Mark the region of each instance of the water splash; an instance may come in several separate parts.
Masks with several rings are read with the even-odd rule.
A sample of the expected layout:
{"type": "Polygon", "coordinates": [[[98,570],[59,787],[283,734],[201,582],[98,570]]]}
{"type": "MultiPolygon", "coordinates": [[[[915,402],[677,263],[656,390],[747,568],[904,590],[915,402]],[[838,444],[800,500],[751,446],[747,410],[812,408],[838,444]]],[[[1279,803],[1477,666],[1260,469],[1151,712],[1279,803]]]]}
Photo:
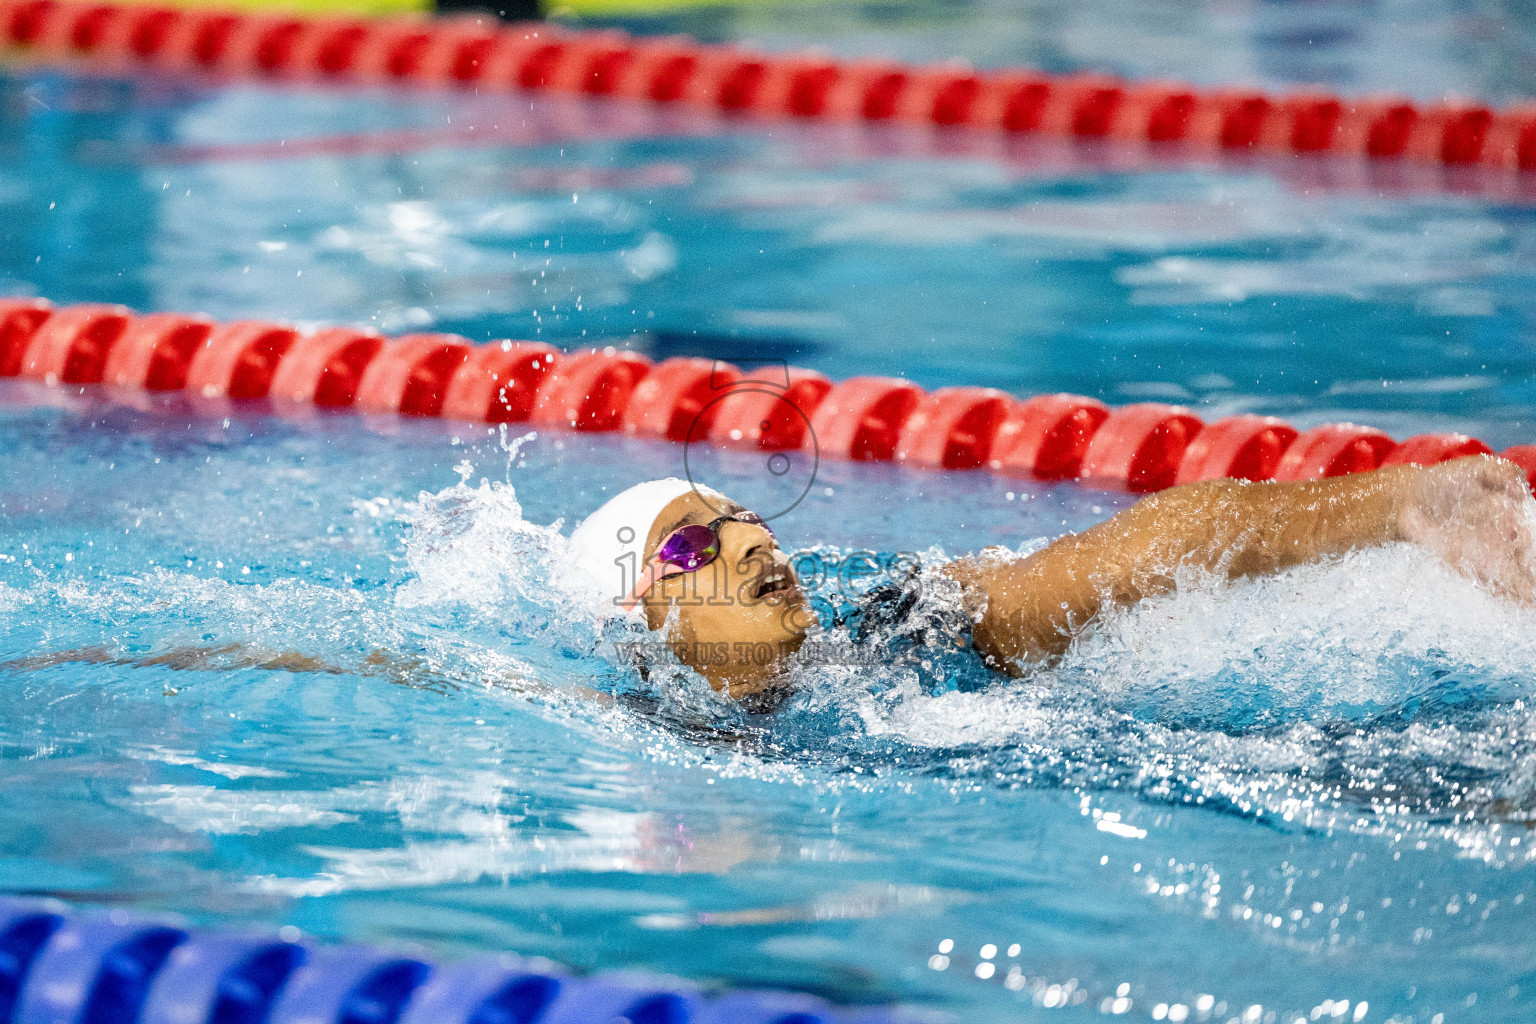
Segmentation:
{"type": "MultiPolygon", "coordinates": [[[[586,594],[566,570],[570,554],[559,520],[545,527],[527,520],[512,483],[484,479],[472,487],[473,465],[466,461],[459,464],[460,483],[435,493],[422,492],[406,513],[405,560],[412,578],[397,590],[395,601],[399,608],[465,607],[488,617],[513,616],[515,625],[546,630],[555,618],[582,607],[592,617],[586,594]]],[[[512,442],[509,465],[526,437],[512,442]]]]}
{"type": "Polygon", "coordinates": [[[634,716],[637,742],[654,742],[657,727],[687,742],[730,745],[760,765],[780,763],[890,775],[890,766],[963,784],[1124,789],[1158,801],[1218,804],[1238,813],[1306,825],[1359,812],[1370,826],[1456,814],[1492,822],[1536,817],[1536,755],[1529,702],[1536,677],[1536,614],[1493,597],[1415,548],[1396,544],[1236,585],[1188,575],[1175,593],[1109,614],[1057,664],[1018,681],[987,675],[957,689],[947,662],[797,667],[798,694],[773,717],[747,715],[675,661],[655,664],[640,678],[613,658],[611,621],[607,623],[564,570],[567,553],[559,522],[545,527],[526,520],[512,484],[468,481],[421,497],[411,513],[406,557],[412,576],[395,594],[401,609],[462,607],[522,636],[538,634],[581,652],[575,673],[621,695],[620,713],[634,716]]]}
{"type": "MultiPolygon", "coordinates": [[[[1108,616],[1054,667],[972,692],[933,692],[917,672],[892,670],[822,673],[790,714],[835,716],[844,733],[825,735],[841,764],[893,764],[963,786],[1042,786],[1125,791],[1156,801],[1210,805],[1291,827],[1329,828],[1341,822],[1370,831],[1431,826],[1468,851],[1490,858],[1513,854],[1493,839],[1506,823],[1536,820],[1536,715],[1529,706],[1536,684],[1536,613],[1493,597],[1416,549],[1402,545],[1364,551],[1256,581],[1231,584],[1189,579],[1181,591],[1108,616]]],[[[803,722],[785,727],[781,740],[809,741],[803,722]]]]}

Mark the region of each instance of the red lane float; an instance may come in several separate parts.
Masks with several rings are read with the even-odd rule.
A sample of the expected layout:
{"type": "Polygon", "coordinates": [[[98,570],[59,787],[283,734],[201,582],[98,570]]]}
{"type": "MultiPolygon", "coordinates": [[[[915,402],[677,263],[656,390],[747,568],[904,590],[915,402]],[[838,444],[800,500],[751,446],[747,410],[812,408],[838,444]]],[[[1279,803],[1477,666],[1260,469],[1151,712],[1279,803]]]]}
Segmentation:
{"type": "Polygon", "coordinates": [[[707,437],[719,409],[718,401],[741,377],[740,369],[728,363],[693,357],[681,357],[666,360],[652,368],[636,387],[623,417],[621,427],[627,433],[660,437],[675,441],[690,442],[707,437]]]}
{"type": "Polygon", "coordinates": [[[1045,109],[1053,90],[1052,80],[1048,76],[1030,72],[1005,72],[988,76],[983,82],[972,109],[972,124],[980,129],[1022,134],[1038,131],[1043,119],[1045,109]]]}
{"type": "Polygon", "coordinates": [[[91,384],[100,382],[110,350],[129,325],[130,311],[121,306],[88,304],[56,309],[34,332],[22,360],[20,375],[52,383],[91,384]]]}
{"type": "Polygon", "coordinates": [[[125,17],[109,22],[97,45],[97,50],[110,65],[127,65],[135,61],[150,61],[163,49],[174,26],[182,20],[184,13],[174,8],[144,7],[139,9],[125,8],[125,17]]]}
{"type": "Polygon", "coordinates": [[[1280,97],[1273,102],[1255,143],[1256,148],[1273,153],[1313,154],[1328,151],[1333,147],[1334,139],[1343,110],[1340,98],[1324,93],[1297,93],[1280,97]]]}
{"type": "Polygon", "coordinates": [[[767,64],[760,56],[735,49],[721,49],[702,54],[678,99],[696,106],[735,112],[753,107],[767,71],[767,64]]]}
{"type": "Polygon", "coordinates": [[[213,68],[221,57],[229,38],[242,21],[241,16],[228,12],[204,10],[193,10],[185,13],[169,25],[162,43],[145,61],[148,66],[157,70],[176,71],[207,71],[213,68]]]}
{"type": "Polygon", "coordinates": [[[1453,165],[1479,163],[1493,115],[1492,110],[1479,104],[1441,103],[1421,110],[1407,138],[1403,154],[1407,159],[1427,163],[1443,163],[1453,165]]]}
{"type": "Polygon", "coordinates": [[[627,59],[614,69],[611,95],[634,100],[660,102],[674,102],[681,97],[697,65],[697,59],[690,41],[682,37],[656,37],[635,43],[627,59]]]}
{"type": "Polygon", "coordinates": [[[739,46],[705,45],[684,37],[637,39],[609,30],[574,31],[546,24],[504,25],[484,16],[362,19],[37,0],[0,0],[0,43],[23,47],[37,60],[97,60],[110,68],[141,63],[154,68],[213,71],[222,75],[379,81],[499,89],[548,89],[770,115],[973,127],[981,130],[1156,143],[1182,141],[1198,152],[1324,153],[1525,171],[1536,170],[1536,109],[1525,103],[1501,111],[1475,102],[1448,102],[1422,107],[1397,97],[1343,98],[1319,91],[1273,96],[1252,89],[1195,89],[1183,83],[1129,83],[1101,75],[1006,71],[980,73],[952,64],[911,67],[880,59],[840,63],[813,54],[759,54],[739,46]]]}
{"type": "Polygon", "coordinates": [[[988,465],[995,472],[1032,476],[1045,480],[1071,479],[1078,476],[1091,439],[1110,414],[1108,406],[1092,398],[1067,394],[1036,396],[1018,404],[998,432],[988,465]]]}
{"type": "Polygon", "coordinates": [[[1184,139],[1197,149],[1209,152],[1252,149],[1260,138],[1273,106],[1269,98],[1262,93],[1247,89],[1217,89],[1208,93],[1198,94],[1190,114],[1184,139]]]}
{"type": "Polygon", "coordinates": [[[876,377],[855,377],[837,384],[829,391],[812,416],[810,433],[803,445],[808,448],[814,445],[830,458],[858,461],[889,461],[895,457],[902,430],[923,397],[923,391],[911,382],[896,378],[876,377]]]}
{"type": "Polygon", "coordinates": [[[1109,136],[1120,141],[1142,140],[1152,143],[1167,143],[1183,139],[1188,132],[1190,115],[1194,109],[1197,96],[1188,84],[1153,81],[1126,85],[1109,136]]]}
{"type": "Polygon", "coordinates": [[[908,77],[906,69],[897,64],[885,61],[858,61],[841,67],[835,80],[828,85],[820,115],[829,119],[847,121],[888,119],[894,114],[902,92],[906,87],[908,77]]]}
{"type": "MultiPolygon", "coordinates": [[[[773,450],[804,448],[849,461],[884,460],[955,469],[986,467],[998,473],[1053,479],[1078,478],[1138,492],[1212,478],[1304,480],[1406,464],[1428,465],[1492,451],[1482,441],[1460,434],[1421,434],[1398,443],[1379,430],[1352,424],[1326,424],[1302,433],[1276,419],[1243,414],[1206,425],[1189,410],[1150,402],[1111,410],[1097,399],[1052,394],[1019,401],[991,388],[953,387],[926,394],[908,380],[856,377],[837,385],[815,371],[787,367],[782,375],[745,375],[732,364],[695,358],[669,359],[654,367],[643,355],[611,348],[562,355],[545,343],[503,341],[476,346],[455,335],[424,334],[391,339],[351,328],[330,328],[305,337],[287,326],[254,321],[217,325],[203,317],[164,313],[138,316],[118,306],[84,305],[55,309],[40,299],[0,299],[0,376],[24,375],[54,384],[104,384],[136,390],[185,391],[202,398],[272,399],[276,402],[488,422],[522,422],[583,431],[608,431],[773,450]]],[[[1505,455],[1536,473],[1536,445],[1511,448],[1505,455]]]]}
{"type": "Polygon", "coordinates": [[[291,16],[263,14],[247,16],[238,21],[225,38],[216,59],[209,65],[221,73],[239,77],[252,77],[284,74],[289,70],[295,41],[305,33],[307,21],[291,16]]]}
{"type": "Polygon", "coordinates": [[[1076,74],[1054,80],[1039,112],[1038,123],[1032,130],[1051,135],[1086,138],[1103,138],[1110,135],[1124,98],[1123,84],[1119,79],[1097,74],[1076,74]]]}
{"type": "Polygon", "coordinates": [[[996,435],[1013,409],[1013,400],[1005,393],[994,389],[970,387],[946,387],[924,396],[902,427],[895,455],[898,462],[950,469],[969,469],[982,467],[990,460],[996,435]]]}
{"type": "Polygon", "coordinates": [[[338,77],[349,73],[353,68],[362,45],[369,36],[369,25],[360,19],[332,18],[320,18],[309,21],[309,30],[294,41],[291,54],[292,65],[297,71],[324,78],[338,77]]]}
{"type": "Polygon", "coordinates": [[[475,347],[448,383],[440,413],[443,418],[480,422],[501,423],[527,421],[532,414],[540,387],[559,359],[557,351],[546,343],[501,341],[475,347]]]}
{"type": "Polygon", "coordinates": [[[7,3],[0,7],[0,25],[6,30],[10,42],[19,45],[34,45],[45,35],[48,21],[57,6],[52,0],[23,0],[23,2],[7,3]]]}
{"type": "Polygon", "coordinates": [[[23,299],[19,300],[0,300],[0,376],[8,377],[20,374],[24,355],[36,331],[51,314],[52,306],[45,301],[23,299]]]}
{"type": "Polygon", "coordinates": [[[16,42],[34,49],[42,55],[47,55],[47,47],[50,40],[61,34],[59,22],[70,13],[64,9],[65,5],[54,0],[24,0],[24,2],[8,4],[5,9],[0,9],[0,20],[5,20],[8,16],[12,39],[16,42]]]}
{"type": "Polygon", "coordinates": [[[355,403],[359,409],[381,412],[395,412],[403,415],[435,417],[441,414],[449,381],[470,356],[470,344],[462,337],[440,334],[420,334],[386,341],[367,365],[357,385],[355,403]]]}
{"type": "Polygon", "coordinates": [[[419,22],[384,21],[368,23],[369,31],[358,43],[352,54],[347,77],[364,82],[391,82],[409,78],[416,74],[421,52],[433,39],[432,26],[419,22]]]}
{"type": "Polygon", "coordinates": [[[790,367],[783,379],[774,379],[746,375],[720,400],[708,436],[711,441],[724,445],[753,447],[762,450],[787,450],[800,448],[816,436],[810,432],[811,418],[832,388],[832,382],[818,372],[790,367]]]}
{"type": "Polygon", "coordinates": [[[940,68],[919,69],[911,74],[893,110],[893,116],[899,120],[943,126],[964,125],[971,122],[982,86],[982,79],[968,68],[940,68]]]}
{"type": "Polygon", "coordinates": [[[841,75],[838,67],[823,57],[791,55],[770,59],[764,77],[758,88],[753,109],[759,113],[771,116],[816,117],[823,113],[828,92],[841,75]]]}
{"type": "Polygon", "coordinates": [[[1407,465],[1433,465],[1446,461],[1467,456],[1492,453],[1492,449],[1482,441],[1457,433],[1415,435],[1396,445],[1381,462],[1381,467],[1407,465]]]}
{"type": "Polygon", "coordinates": [[[67,56],[75,52],[89,52],[94,49],[112,22],[122,17],[121,9],[102,5],[67,3],[58,3],[41,21],[30,44],[39,52],[51,55],[67,56]]]}
{"type": "Polygon", "coordinates": [[[184,388],[190,364],[199,347],[207,340],[215,326],[211,319],[171,313],[157,313],[134,317],[111,349],[104,366],[102,380],[110,385],[153,391],[176,391],[184,388]]]}
{"type": "Polygon", "coordinates": [[[122,41],[142,14],[138,9],[101,4],[69,4],[75,12],[58,19],[49,26],[50,42],[39,41],[38,48],[62,58],[89,55],[104,62],[121,62],[125,55],[122,41]]]}
{"type": "Polygon", "coordinates": [[[1409,135],[1418,119],[1418,111],[1409,99],[1401,97],[1365,97],[1344,104],[1335,130],[1333,151],[1343,155],[1376,158],[1400,158],[1404,153],[1409,135]]]}
{"type": "Polygon", "coordinates": [[[539,388],[530,419],[535,424],[584,431],[608,431],[618,429],[636,386],[649,372],[651,362],[639,354],[610,348],[569,354],[558,360],[539,388]]]}
{"type": "Polygon", "coordinates": [[[446,30],[433,33],[413,54],[412,79],[436,85],[463,85],[484,80],[493,74],[493,61],[501,45],[514,45],[518,41],[499,34],[490,27],[473,21],[466,23],[454,19],[445,26],[446,30]]]}
{"type": "Polygon", "coordinates": [[[1300,434],[1289,447],[1277,467],[1274,478],[1279,481],[1293,481],[1325,478],[1376,469],[1396,443],[1390,436],[1379,430],[1348,423],[1322,425],[1300,434]]]}
{"type": "Polygon", "coordinates": [[[266,398],[279,363],[299,337],[298,332],[288,327],[259,321],[238,321],[215,327],[190,360],[184,386],[189,393],[206,399],[223,398],[250,400],[266,398]]]}
{"type": "Polygon", "coordinates": [[[1273,479],[1285,452],[1298,436],[1297,429],[1276,418],[1251,415],[1241,415],[1223,419],[1207,425],[1190,442],[1181,460],[1175,482],[1182,483],[1227,477],[1255,481],[1273,479]]]}
{"type": "Polygon", "coordinates": [[[547,87],[555,91],[579,94],[604,95],[611,93],[616,75],[634,56],[626,33],[614,31],[596,31],[567,41],[563,59],[552,71],[547,87]]]}
{"type": "Polygon", "coordinates": [[[1201,432],[1204,423],[1188,409],[1157,403],[1141,403],[1123,407],[1111,413],[1094,435],[1083,458],[1080,474],[1083,479],[1102,482],[1137,493],[1161,490],[1173,484],[1189,443],[1201,432]]]}
{"type": "Polygon", "coordinates": [[[149,8],[141,9],[145,12],[137,15],[130,6],[128,18],[115,23],[101,43],[101,58],[118,69],[136,66],[157,70],[170,67],[172,63],[169,57],[187,37],[187,26],[193,12],[185,9],[165,9],[163,18],[156,19],[149,16],[149,8]]]}
{"type": "Polygon", "coordinates": [[[693,41],[681,36],[664,36],[637,40],[631,48],[630,59],[625,60],[614,79],[612,95],[633,100],[670,103],[681,98],[697,66],[698,59],[693,41]]]}
{"type": "Polygon", "coordinates": [[[271,379],[269,397],[280,402],[342,409],[353,404],[363,374],[368,364],[381,349],[384,339],[375,333],[342,327],[323,330],[295,341],[281,359],[271,379]]]}
{"type": "Polygon", "coordinates": [[[1508,109],[1497,114],[1485,140],[1483,162],[1488,166],[1502,170],[1512,171],[1536,169],[1536,104],[1527,103],[1508,109]]]}

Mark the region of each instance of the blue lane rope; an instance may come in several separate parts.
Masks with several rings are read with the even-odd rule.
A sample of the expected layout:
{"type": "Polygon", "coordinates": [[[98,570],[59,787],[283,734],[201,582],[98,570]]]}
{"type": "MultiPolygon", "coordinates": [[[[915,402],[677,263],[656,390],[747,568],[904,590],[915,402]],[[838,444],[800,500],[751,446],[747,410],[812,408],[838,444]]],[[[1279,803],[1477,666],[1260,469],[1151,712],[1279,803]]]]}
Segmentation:
{"type": "Polygon", "coordinates": [[[56,901],[0,898],[0,1024],[615,1024],[899,1024],[891,1011],[840,1012],[814,997],[785,993],[744,991],[709,997],[677,980],[621,973],[576,979],[547,961],[494,955],[441,966],[411,955],[357,945],[326,947],[259,934],[203,932],[118,911],[107,914],[79,913],[56,901]]]}

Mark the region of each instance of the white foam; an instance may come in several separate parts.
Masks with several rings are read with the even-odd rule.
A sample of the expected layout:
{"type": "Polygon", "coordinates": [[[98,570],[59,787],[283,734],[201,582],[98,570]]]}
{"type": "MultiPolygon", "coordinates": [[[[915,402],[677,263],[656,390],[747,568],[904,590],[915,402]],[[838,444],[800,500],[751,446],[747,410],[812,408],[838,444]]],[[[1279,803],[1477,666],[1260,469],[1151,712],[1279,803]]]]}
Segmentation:
{"type": "Polygon", "coordinates": [[[1330,563],[1303,567],[1265,579],[1227,584],[1191,577],[1178,592],[1106,615],[1056,666],[1015,684],[1002,683],[978,693],[946,693],[930,698],[915,679],[892,679],[893,688],[858,705],[871,733],[898,734],[931,747],[1011,742],[1028,733],[1041,740],[1058,734],[1059,716],[1041,712],[1042,702],[1074,694],[1155,722],[1177,722],[1187,714],[1242,730],[1257,713],[1264,724],[1335,721],[1381,711],[1414,695],[1433,671],[1487,672],[1504,678],[1536,674],[1536,614],[1495,597],[1410,546],[1400,545],[1359,552],[1330,563]]]}
{"type": "MultiPolygon", "coordinates": [[[[544,627],[557,622],[592,633],[602,621],[600,597],[590,583],[571,570],[571,554],[559,520],[546,526],[527,521],[513,484],[482,478],[476,486],[468,484],[469,467],[460,467],[465,480],[438,493],[423,492],[407,513],[406,563],[412,576],[396,593],[395,604],[402,609],[460,606],[516,624],[544,627]]],[[[510,461],[526,437],[510,443],[510,461]]]]}
{"type": "Polygon", "coordinates": [[[817,680],[821,702],[851,708],[865,737],[905,747],[909,761],[929,750],[956,782],[1113,788],[1181,802],[1215,802],[1274,821],[1312,827],[1438,834],[1468,855],[1501,864],[1528,856],[1499,839],[1500,821],[1524,820],[1536,810],[1536,756],[1521,739],[1536,727],[1536,713],[1528,708],[1536,679],[1536,612],[1494,597],[1417,549],[1401,545],[1363,551],[1259,580],[1229,584],[1191,577],[1178,592],[1109,615],[1054,667],[974,692],[930,693],[925,680],[888,671],[881,687],[826,675],[817,680]]]}
{"type": "Polygon", "coordinates": [[[286,791],[223,790],[207,785],[134,785],[129,791],[133,808],[185,832],[222,835],[255,834],[296,827],[326,827],[358,820],[356,815],[333,809],[329,794],[286,791]]]}

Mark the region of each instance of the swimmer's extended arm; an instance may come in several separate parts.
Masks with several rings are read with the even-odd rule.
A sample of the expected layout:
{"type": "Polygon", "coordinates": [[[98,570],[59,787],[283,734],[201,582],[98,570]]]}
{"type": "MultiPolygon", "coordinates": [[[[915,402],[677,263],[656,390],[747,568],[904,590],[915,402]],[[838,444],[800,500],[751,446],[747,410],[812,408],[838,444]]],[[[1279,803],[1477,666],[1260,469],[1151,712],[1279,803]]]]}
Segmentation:
{"type": "Polygon", "coordinates": [[[976,649],[994,666],[1017,675],[1027,663],[1056,655],[1106,606],[1125,605],[1174,589],[1177,570],[1196,569],[1231,578],[1261,575],[1368,546],[1397,541],[1417,542],[1496,592],[1530,603],[1536,595],[1531,565],[1530,499],[1523,471],[1510,463],[1484,456],[1427,468],[1403,467],[1323,480],[1284,484],[1215,480],[1178,487],[1151,496],[1084,533],[1068,536],[1025,558],[990,558],[986,553],[957,561],[945,570],[965,586],[972,602],[985,609],[973,632],[976,649]]]}
{"type": "Polygon", "coordinates": [[[152,654],[132,656],[105,646],[93,646],[31,656],[0,662],[0,671],[36,671],[65,664],[85,664],[127,667],[156,667],[179,671],[230,671],[250,668],[301,674],[355,674],[387,677],[393,681],[415,685],[437,682],[424,659],[397,656],[382,650],[374,650],[352,669],[339,667],[314,656],[296,651],[278,651],[247,643],[231,643],[218,646],[183,646],[152,654]]]}
{"type": "Polygon", "coordinates": [[[485,683],[509,691],[533,694],[568,692],[607,704],[613,695],[576,685],[562,692],[526,677],[508,675],[491,678],[466,678],[447,673],[422,657],[401,655],[377,648],[350,667],[342,667],[298,651],[276,651],[252,644],[233,643],[214,647],[181,646],[155,654],[131,656],[104,646],[93,646],[31,656],[0,662],[0,672],[31,672],[69,663],[203,672],[253,669],[301,674],[355,675],[381,678],[400,685],[443,690],[455,689],[465,685],[485,683]]]}

